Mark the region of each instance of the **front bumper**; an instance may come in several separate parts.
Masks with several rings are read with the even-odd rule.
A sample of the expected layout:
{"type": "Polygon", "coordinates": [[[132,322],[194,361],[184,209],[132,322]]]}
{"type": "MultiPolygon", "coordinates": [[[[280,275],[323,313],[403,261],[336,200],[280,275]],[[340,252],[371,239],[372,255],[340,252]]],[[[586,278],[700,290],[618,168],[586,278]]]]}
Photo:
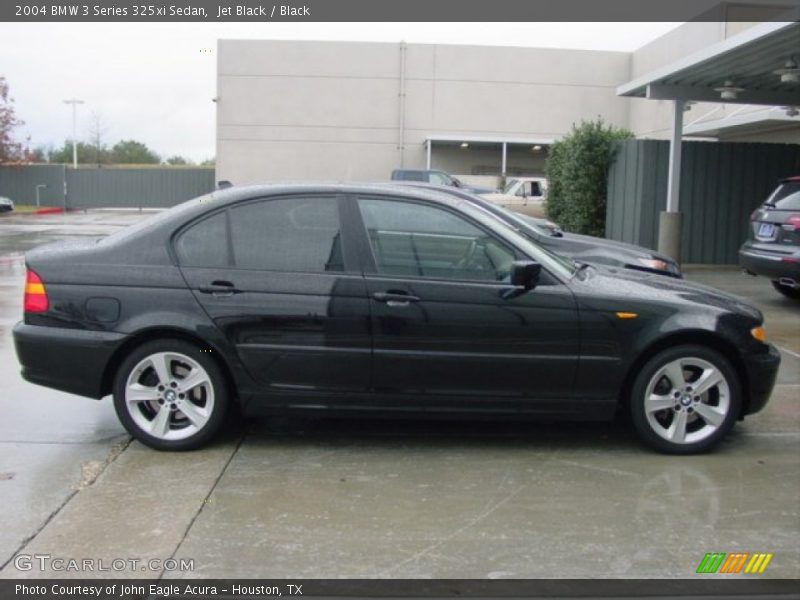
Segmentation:
{"type": "Polygon", "coordinates": [[[800,282],[800,249],[794,252],[770,252],[756,249],[747,241],[739,251],[739,263],[746,271],[775,280],[783,278],[789,278],[800,282]]]}
{"type": "Polygon", "coordinates": [[[128,337],[124,334],[32,325],[18,322],[13,329],[13,337],[18,358],[22,368],[21,372],[24,379],[32,383],[75,394],[100,399],[104,394],[103,377],[112,355],[128,337]]]}
{"type": "Polygon", "coordinates": [[[743,416],[756,413],[763,409],[771,394],[775,384],[781,357],[776,347],[768,343],[769,348],[767,353],[751,354],[744,356],[744,363],[747,374],[748,388],[748,400],[744,406],[743,416]]]}

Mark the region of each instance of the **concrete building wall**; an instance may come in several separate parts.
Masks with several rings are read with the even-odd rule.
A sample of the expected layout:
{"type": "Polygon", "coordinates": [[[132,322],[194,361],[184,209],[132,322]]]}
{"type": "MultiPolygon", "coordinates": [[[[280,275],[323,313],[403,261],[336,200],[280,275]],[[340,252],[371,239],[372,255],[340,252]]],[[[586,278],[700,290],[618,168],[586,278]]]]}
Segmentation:
{"type": "MultiPolygon", "coordinates": [[[[218,178],[241,183],[294,179],[385,179],[396,166],[425,167],[426,159],[425,139],[430,135],[557,138],[567,133],[577,119],[600,116],[620,127],[628,123],[628,100],[616,97],[615,87],[629,75],[630,57],[628,53],[430,45],[407,45],[405,52],[405,94],[401,96],[402,44],[387,43],[306,42],[221,40],[218,47],[217,156],[218,178]]],[[[434,164],[453,165],[453,172],[471,174],[472,167],[500,157],[476,152],[456,154],[436,148],[434,164]]],[[[541,158],[514,155],[512,159],[527,169],[541,169],[541,158]]]]}
{"type": "MultiPolygon", "coordinates": [[[[395,167],[425,168],[427,160],[426,140],[429,136],[450,139],[523,139],[553,140],[564,136],[579,120],[601,117],[609,124],[630,128],[639,138],[668,139],[672,120],[672,102],[616,97],[617,86],[751,27],[756,21],[725,22],[723,14],[718,21],[686,23],[632,53],[505,47],[489,47],[387,43],[220,40],[218,45],[217,176],[239,184],[285,180],[384,180],[395,167]]],[[[463,177],[489,175],[486,167],[500,169],[500,149],[473,144],[464,152],[454,142],[433,145],[432,166],[463,177]]],[[[685,125],[734,117],[747,107],[700,102],[684,114],[685,125]]],[[[508,174],[543,174],[545,152],[538,156],[522,147],[509,147],[508,174]]],[[[775,131],[758,125],[747,133],[720,135],[720,139],[740,141],[799,142],[797,128],[775,131]]],[[[747,8],[733,8],[736,12],[737,20],[748,16],[747,8]]]]}

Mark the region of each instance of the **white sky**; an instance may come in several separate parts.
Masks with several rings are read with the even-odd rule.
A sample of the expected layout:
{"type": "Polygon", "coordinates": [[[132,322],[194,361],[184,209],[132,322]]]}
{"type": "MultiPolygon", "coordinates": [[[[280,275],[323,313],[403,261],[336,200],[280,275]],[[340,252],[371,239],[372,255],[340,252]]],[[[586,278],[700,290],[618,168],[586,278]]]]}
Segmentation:
{"type": "Polygon", "coordinates": [[[122,24],[0,23],[0,74],[7,77],[18,115],[25,123],[18,136],[30,136],[30,145],[60,146],[72,133],[71,109],[62,100],[75,97],[87,102],[78,109],[77,139],[88,140],[90,113],[99,111],[107,128],[104,143],[111,145],[122,138],[142,141],[164,157],[180,154],[198,162],[215,154],[215,111],[212,99],[216,94],[216,39],[223,38],[372,41],[422,43],[494,45],[632,51],[676,27],[679,23],[243,23],[122,24]]]}

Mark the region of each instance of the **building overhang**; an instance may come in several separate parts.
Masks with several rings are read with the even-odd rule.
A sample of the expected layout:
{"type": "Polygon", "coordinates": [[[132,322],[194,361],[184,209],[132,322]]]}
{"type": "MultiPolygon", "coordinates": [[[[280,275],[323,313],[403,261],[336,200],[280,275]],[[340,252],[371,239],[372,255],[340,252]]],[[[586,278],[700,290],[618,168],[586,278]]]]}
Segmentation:
{"type": "Polygon", "coordinates": [[[784,68],[788,60],[800,61],[800,7],[786,13],[780,22],[767,22],[756,25],[743,32],[665,66],[654,70],[617,88],[617,95],[622,97],[777,106],[800,106],[800,82],[784,81],[778,71],[784,68]],[[723,98],[718,88],[725,86],[727,81],[740,90],[723,98]]]}
{"type": "Polygon", "coordinates": [[[528,147],[541,146],[549,146],[555,141],[554,138],[544,137],[491,136],[483,136],[467,135],[461,136],[448,134],[444,135],[433,134],[426,136],[425,145],[454,146],[458,147],[465,143],[472,147],[500,147],[505,143],[508,147],[517,146],[524,146],[528,147]]]}
{"type": "Polygon", "coordinates": [[[756,110],[741,114],[736,114],[716,119],[703,120],[686,125],[683,129],[683,135],[695,137],[699,136],[716,138],[733,135],[745,135],[750,133],[781,130],[800,127],[800,116],[789,116],[783,109],[774,107],[756,110]]]}

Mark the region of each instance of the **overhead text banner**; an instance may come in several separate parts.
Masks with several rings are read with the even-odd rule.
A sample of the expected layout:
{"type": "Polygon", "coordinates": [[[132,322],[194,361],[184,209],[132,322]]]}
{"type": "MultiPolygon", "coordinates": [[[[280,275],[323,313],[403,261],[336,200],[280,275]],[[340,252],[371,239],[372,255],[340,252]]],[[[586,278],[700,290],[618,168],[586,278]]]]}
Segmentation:
{"type": "Polygon", "coordinates": [[[241,0],[234,2],[207,0],[120,0],[79,2],[36,0],[24,1],[4,0],[0,5],[0,21],[13,22],[310,22],[470,22],[589,21],[598,22],[621,21],[732,21],[799,20],[798,0],[748,0],[747,5],[710,0],[381,0],[279,0],[275,2],[260,0],[241,0]]]}

